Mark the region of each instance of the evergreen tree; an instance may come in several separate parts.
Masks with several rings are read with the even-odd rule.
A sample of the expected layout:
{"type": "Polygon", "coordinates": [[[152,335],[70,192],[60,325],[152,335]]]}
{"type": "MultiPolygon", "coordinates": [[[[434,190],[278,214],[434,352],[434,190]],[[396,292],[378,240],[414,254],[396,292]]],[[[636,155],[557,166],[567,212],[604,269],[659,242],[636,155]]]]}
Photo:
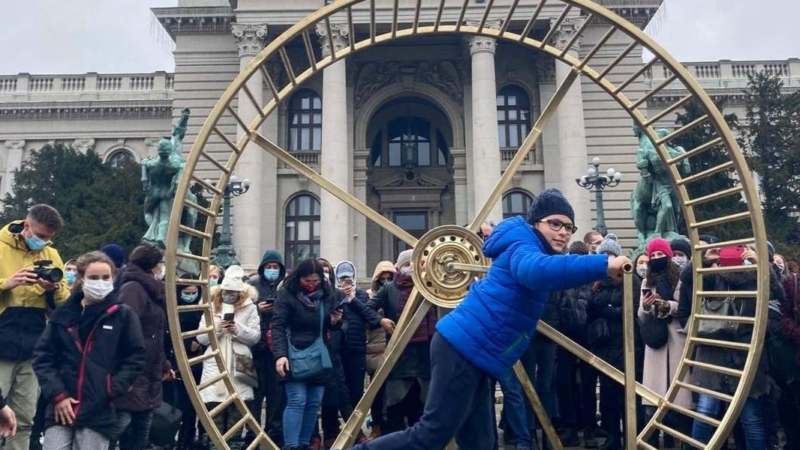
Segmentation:
{"type": "Polygon", "coordinates": [[[39,150],[34,150],[29,158],[15,172],[13,191],[6,196],[0,218],[2,224],[24,218],[29,207],[34,204],[45,203],[55,207],[64,218],[65,226],[54,238],[54,244],[64,258],[76,257],[86,252],[97,249],[105,243],[116,242],[130,250],[139,243],[146,228],[142,211],[143,193],[140,178],[140,166],[134,162],[127,161],[114,168],[104,163],[93,150],[83,154],[68,146],[57,144],[45,146],[39,150]]]}

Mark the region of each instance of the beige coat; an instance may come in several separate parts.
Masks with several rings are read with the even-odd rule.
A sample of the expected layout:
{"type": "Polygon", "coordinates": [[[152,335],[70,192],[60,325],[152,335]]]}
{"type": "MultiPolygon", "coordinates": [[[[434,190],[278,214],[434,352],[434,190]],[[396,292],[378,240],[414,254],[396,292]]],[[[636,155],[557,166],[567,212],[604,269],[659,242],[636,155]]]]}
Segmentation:
{"type": "MultiPolygon", "coordinates": [[[[674,377],[678,365],[682,358],[687,336],[676,317],[668,325],[668,337],[667,342],[662,348],[654,349],[645,345],[643,380],[643,385],[660,395],[665,395],[670,384],[674,377]]],[[[674,402],[678,405],[688,408],[692,407],[691,393],[684,389],[680,389],[674,402]]],[[[640,320],[646,320],[648,315],[655,314],[655,308],[645,311],[640,303],[637,315],[640,320]]],[[[677,312],[678,302],[670,300],[670,315],[674,316],[677,312]]],[[[678,299],[679,283],[674,297],[678,299]]],[[[644,405],[652,405],[644,400],[644,405]]],[[[643,287],[646,281],[642,283],[643,287]]]]}
{"type": "MultiPolygon", "coordinates": [[[[381,328],[377,328],[373,330],[367,329],[366,365],[367,371],[370,375],[374,373],[384,360],[384,353],[387,342],[385,331],[381,328]]],[[[396,273],[394,265],[389,261],[382,261],[377,264],[371,280],[371,287],[367,292],[371,299],[379,288],[378,280],[381,275],[386,272],[396,273]]]]}

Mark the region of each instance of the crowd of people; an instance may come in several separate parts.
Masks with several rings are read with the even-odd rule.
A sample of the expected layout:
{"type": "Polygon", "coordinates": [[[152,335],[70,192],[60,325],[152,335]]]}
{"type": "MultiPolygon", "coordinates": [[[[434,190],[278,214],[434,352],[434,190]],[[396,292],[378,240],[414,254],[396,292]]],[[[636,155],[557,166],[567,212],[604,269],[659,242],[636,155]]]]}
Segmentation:
{"type": "MultiPolygon", "coordinates": [[[[494,259],[492,272],[474,285],[462,307],[444,317],[433,307],[419,325],[374,401],[356,447],[363,449],[440,448],[453,437],[463,449],[489,449],[504,445],[521,450],[547,448],[521,386],[509,368],[518,359],[528,373],[565,446],[621,450],[624,446],[624,392],[620,385],[535,331],[536,319],[544,321],[620,370],[624,370],[622,265],[628,261],[618,236],[592,231],[576,240],[573,211],[558,191],[547,190],[532,203],[528,219],[517,217],[485,229],[485,253],[494,259]],[[495,397],[502,398],[502,412],[495,416],[495,397]]],[[[0,229],[0,445],[7,449],[147,449],[156,446],[186,450],[211,448],[176,368],[166,316],[163,251],[149,244],[139,245],[128,254],[115,243],[64,262],[51,242],[64,224],[59,213],[48,205],[34,205],[25,218],[0,229]],[[176,427],[156,425],[172,411],[176,427]]],[[[289,269],[278,251],[267,249],[255,273],[248,273],[240,266],[210,267],[207,283],[177,286],[178,305],[196,305],[207,297],[212,312],[207,317],[200,308],[178,315],[182,331],[207,329],[212,318],[220,355],[213,353],[207,333],[183,341],[186,355],[203,361],[191,367],[195,382],[208,386],[200,396],[211,411],[229,396],[219,371],[229,372],[236,391],[275,443],[285,449],[330,449],[343,423],[354,410],[368,382],[382,362],[389,339],[414,287],[411,250],[401,251],[396,260],[377,263],[366,290],[358,286],[357,268],[350,260],[332,264],[323,258],[305,259],[289,269]]],[[[665,395],[683,356],[692,308],[693,266],[742,266],[768,257],[772,276],[766,342],[751,391],[733,433],[734,448],[750,450],[800,449],[800,434],[796,422],[800,409],[800,277],[780,254],[759,255],[748,246],[708,247],[695,262],[689,240],[656,238],[633,260],[634,288],[636,379],[658,394],[665,395]]],[[[701,345],[692,356],[691,383],[711,391],[733,395],[746,353],[701,345]]],[[[699,320],[695,325],[701,337],[749,342],[753,327],[743,322],[699,320]]],[[[673,404],[711,418],[720,418],[726,405],[718,396],[680,389],[673,404]]],[[[723,272],[702,278],[704,291],[755,291],[755,272],[723,272]]],[[[669,412],[662,422],[685,435],[705,443],[716,429],[706,420],[669,412]]],[[[702,301],[702,313],[754,316],[756,303],[744,296],[702,301]]],[[[222,431],[241,420],[241,410],[227,407],[213,418],[222,431]]],[[[642,400],[636,405],[640,428],[653,416],[657,406],[642,400]]],[[[680,449],[681,443],[670,436],[653,434],[650,445],[680,449]]],[[[232,443],[246,449],[255,436],[248,432],[234,438],[232,443]]],[[[703,235],[704,245],[719,242],[713,235],[703,235]]]]}

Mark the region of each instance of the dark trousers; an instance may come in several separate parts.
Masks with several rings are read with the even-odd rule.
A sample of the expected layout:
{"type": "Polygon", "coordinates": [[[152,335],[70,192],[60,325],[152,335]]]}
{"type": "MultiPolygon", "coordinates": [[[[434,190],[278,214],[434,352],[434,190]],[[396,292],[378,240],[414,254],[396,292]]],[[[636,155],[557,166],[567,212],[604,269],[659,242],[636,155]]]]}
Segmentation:
{"type": "Polygon", "coordinates": [[[418,381],[414,380],[412,386],[401,401],[391,406],[387,407],[386,415],[386,419],[383,430],[385,433],[389,433],[402,430],[415,424],[419,421],[422,416],[424,405],[421,399],[421,387],[418,381]]]}
{"type": "Polygon", "coordinates": [[[800,380],[795,380],[782,386],[782,391],[781,396],[778,402],[778,410],[780,418],[786,437],[786,449],[796,449],[800,448],[800,427],[798,427],[798,417],[800,417],[800,380]]]}
{"type": "Polygon", "coordinates": [[[149,447],[149,437],[153,414],[153,410],[148,410],[144,411],[118,411],[118,417],[121,425],[120,428],[124,430],[119,438],[119,446],[120,450],[141,450],[149,447]]]}
{"type": "MultiPolygon", "coordinates": [[[[205,431],[203,427],[198,425],[196,412],[192,404],[182,380],[176,380],[163,383],[164,389],[164,401],[177,408],[182,412],[181,418],[181,422],[178,434],[177,449],[189,448],[195,442],[198,437],[198,430],[200,435],[204,435],[205,431]]],[[[199,383],[202,368],[198,366],[198,370],[193,370],[193,375],[196,383],[199,383]]]]}
{"type": "Polygon", "coordinates": [[[339,353],[331,352],[332,360],[334,368],[334,374],[333,379],[326,387],[322,402],[321,415],[321,419],[323,434],[326,440],[336,437],[340,432],[339,419],[340,415],[345,420],[352,414],[353,408],[350,403],[351,398],[347,388],[344,369],[342,363],[342,359],[339,353]]]}
{"type": "Polygon", "coordinates": [[[604,375],[600,377],[600,407],[602,427],[609,437],[607,447],[610,450],[622,450],[622,438],[621,423],[623,415],[625,394],[622,386],[608,377],[604,375]]]}
{"type": "Polygon", "coordinates": [[[581,402],[581,390],[579,372],[580,364],[578,358],[566,350],[559,348],[557,352],[557,358],[555,384],[555,390],[557,395],[559,407],[559,419],[557,423],[560,428],[577,429],[582,425],[579,419],[580,412],[582,407],[581,402]]]}
{"type": "Polygon", "coordinates": [[[285,392],[276,374],[273,354],[267,350],[260,349],[254,352],[254,363],[258,378],[258,385],[254,392],[254,399],[250,406],[252,414],[261,423],[261,413],[264,401],[266,401],[266,413],[263,425],[270,437],[274,440],[282,436],[282,419],[285,406],[285,392]]]}
{"type": "Polygon", "coordinates": [[[363,394],[366,371],[366,354],[350,351],[346,349],[341,353],[342,364],[346,386],[349,394],[349,398],[352,408],[356,406],[363,394]]]}
{"type": "Polygon", "coordinates": [[[460,450],[486,450],[494,447],[494,415],[489,376],[463,358],[449,343],[437,333],[432,339],[430,348],[431,370],[431,381],[422,418],[419,422],[409,429],[383,436],[371,442],[352,447],[359,450],[371,449],[382,450],[423,450],[444,448],[454,436],[460,450]]]}
{"type": "Polygon", "coordinates": [[[588,430],[597,428],[597,394],[596,389],[599,373],[596,369],[583,362],[578,362],[581,381],[579,388],[580,408],[578,414],[577,413],[579,428],[588,430]]]}

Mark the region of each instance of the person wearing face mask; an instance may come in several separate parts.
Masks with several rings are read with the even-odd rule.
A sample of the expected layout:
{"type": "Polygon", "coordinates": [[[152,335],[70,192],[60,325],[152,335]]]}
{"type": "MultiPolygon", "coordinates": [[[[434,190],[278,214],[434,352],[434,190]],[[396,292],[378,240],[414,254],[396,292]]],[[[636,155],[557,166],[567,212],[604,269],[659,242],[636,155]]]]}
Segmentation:
{"type": "Polygon", "coordinates": [[[166,315],[164,309],[165,294],[161,274],[163,252],[158,248],[149,244],[143,244],[136,247],[131,253],[128,265],[120,278],[119,301],[135,312],[140,322],[145,341],[145,358],[146,364],[143,375],[138,377],[127,394],[115,400],[115,405],[119,412],[121,433],[119,440],[120,450],[139,450],[148,447],[150,426],[155,408],[160,407],[162,400],[162,381],[174,379],[174,372],[165,352],[166,315]]]}
{"type": "MultiPolygon", "coordinates": [[[[649,332],[655,337],[651,339],[643,338],[645,343],[643,381],[644,385],[660,395],[665,395],[682,357],[686,340],[686,336],[677,317],[680,269],[673,260],[674,254],[669,242],[661,238],[656,238],[647,243],[648,270],[641,285],[640,300],[637,312],[637,317],[641,333],[649,332]]],[[[684,415],[667,416],[667,422],[682,432],[688,434],[691,428],[691,420],[684,415]]],[[[679,390],[674,403],[689,409],[692,403],[690,391],[679,390]]],[[[644,401],[646,413],[649,418],[655,411],[656,406],[644,401]]],[[[669,436],[665,435],[665,439],[670,440],[669,436]]]]}
{"type": "Polygon", "coordinates": [[[64,278],[66,281],[69,288],[73,286],[77,278],[77,267],[75,259],[70,259],[65,263],[64,272],[64,278]]]}
{"type": "Polygon", "coordinates": [[[0,387],[8,403],[14,406],[18,422],[18,431],[15,437],[6,441],[4,449],[28,450],[37,403],[39,388],[31,366],[34,345],[45,328],[47,312],[64,303],[70,294],[66,280],[50,281],[40,277],[33,271],[35,262],[44,261],[54,268],[63,270],[63,262],[58,252],[51,244],[52,239],[63,226],[63,221],[58,211],[47,205],[39,204],[31,207],[24,220],[11,222],[0,230],[0,322],[0,387]]]}
{"type": "MultiPolygon", "coordinates": [[[[383,432],[394,432],[414,425],[422,415],[425,400],[430,380],[430,339],[435,333],[435,329],[438,318],[435,308],[432,307],[417,329],[389,375],[385,387],[385,398],[386,420],[383,428],[383,432]]],[[[385,317],[394,322],[398,320],[413,287],[411,258],[413,251],[409,249],[399,253],[395,266],[397,271],[392,282],[383,286],[371,300],[372,308],[384,310],[385,317]]],[[[392,334],[387,330],[387,339],[392,334]]]]}
{"type": "MultiPolygon", "coordinates": [[[[212,317],[220,351],[225,362],[225,370],[230,374],[236,374],[235,363],[237,355],[246,359],[253,359],[250,347],[256,345],[261,339],[260,318],[248,284],[244,280],[245,273],[241,266],[234,265],[227,267],[224,281],[216,288],[211,290],[212,317]]],[[[226,400],[228,394],[222,380],[201,391],[201,398],[210,410],[226,400]]],[[[213,420],[221,430],[228,430],[242,418],[238,408],[227,408],[213,420]]],[[[236,391],[241,399],[246,402],[253,401],[255,388],[242,377],[231,376],[236,391]]],[[[219,368],[214,358],[203,360],[201,383],[211,380],[219,375],[219,368]]],[[[197,337],[197,341],[206,348],[204,354],[209,355],[212,351],[208,334],[204,333],[197,337]]],[[[205,315],[201,317],[198,330],[208,327],[205,315]]]]}
{"type": "Polygon", "coordinates": [[[263,402],[266,400],[266,426],[269,435],[275,442],[281,442],[282,438],[281,424],[283,408],[285,404],[285,396],[279,383],[274,364],[274,356],[267,342],[271,340],[270,331],[270,325],[273,315],[273,309],[278,293],[278,289],[285,277],[286,271],[281,253],[276,250],[266,250],[257,269],[257,274],[249,278],[248,283],[257,289],[258,294],[255,300],[259,313],[262,338],[259,343],[252,347],[254,363],[259,377],[259,384],[256,390],[253,404],[253,415],[260,421],[263,402]]]}
{"type": "Polygon", "coordinates": [[[546,189],[530,205],[527,218],[516,216],[503,220],[492,230],[483,247],[483,254],[493,263],[484,277],[472,283],[464,300],[452,311],[438,321],[430,346],[431,369],[430,382],[423,415],[413,427],[352,447],[359,450],[369,449],[382,450],[396,449],[413,450],[444,448],[453,437],[461,450],[494,448],[493,415],[493,399],[490,380],[505,377],[529,346],[531,338],[552,291],[563,290],[610,277],[621,279],[623,268],[631,261],[623,256],[612,258],[605,255],[563,255],[565,248],[576,230],[574,210],[562,193],[556,189],[546,189]]]}
{"type": "Polygon", "coordinates": [[[48,405],[43,448],[47,450],[70,448],[76,450],[91,450],[107,448],[118,429],[118,418],[113,402],[126,394],[145,367],[145,346],[139,319],[127,305],[121,304],[113,284],[114,264],[104,253],[96,251],[81,256],[77,263],[79,276],[73,293],[66,303],[53,313],[34,351],[33,367],[48,405]]]}
{"type": "Polygon", "coordinates": [[[687,239],[683,237],[678,237],[670,240],[670,246],[673,252],[672,262],[676,264],[682,272],[691,262],[691,245],[687,239]]]}
{"type": "Polygon", "coordinates": [[[634,261],[634,269],[640,283],[645,279],[647,274],[648,268],[649,258],[646,252],[637,256],[634,261]]]}
{"type": "Polygon", "coordinates": [[[224,277],[224,271],[221,267],[211,264],[213,265],[209,265],[208,274],[208,278],[209,288],[213,288],[218,286],[221,282],[224,277]]]}
{"type": "Polygon", "coordinates": [[[276,369],[286,391],[287,403],[283,415],[283,432],[284,448],[299,449],[308,446],[315,428],[325,388],[334,375],[329,346],[329,331],[341,328],[342,312],[337,307],[341,298],[330,283],[324,282],[323,264],[318,260],[309,259],[301,261],[279,290],[271,325],[276,369]],[[303,350],[312,351],[328,363],[310,368],[301,377],[294,369],[295,360],[290,359],[303,350]]]}
{"type": "MultiPolygon", "coordinates": [[[[369,377],[371,378],[382,362],[387,342],[385,329],[380,328],[375,329],[370,329],[367,331],[366,354],[366,370],[369,377]]],[[[367,292],[370,299],[384,286],[392,282],[396,274],[396,269],[392,261],[380,261],[374,269],[370,287],[367,292]]],[[[373,438],[380,436],[384,422],[384,391],[382,387],[376,396],[370,412],[371,416],[372,427],[370,437],[373,438]]],[[[383,310],[378,310],[379,315],[383,316],[383,310]]],[[[368,304],[374,306],[370,301],[368,304]]]]}

